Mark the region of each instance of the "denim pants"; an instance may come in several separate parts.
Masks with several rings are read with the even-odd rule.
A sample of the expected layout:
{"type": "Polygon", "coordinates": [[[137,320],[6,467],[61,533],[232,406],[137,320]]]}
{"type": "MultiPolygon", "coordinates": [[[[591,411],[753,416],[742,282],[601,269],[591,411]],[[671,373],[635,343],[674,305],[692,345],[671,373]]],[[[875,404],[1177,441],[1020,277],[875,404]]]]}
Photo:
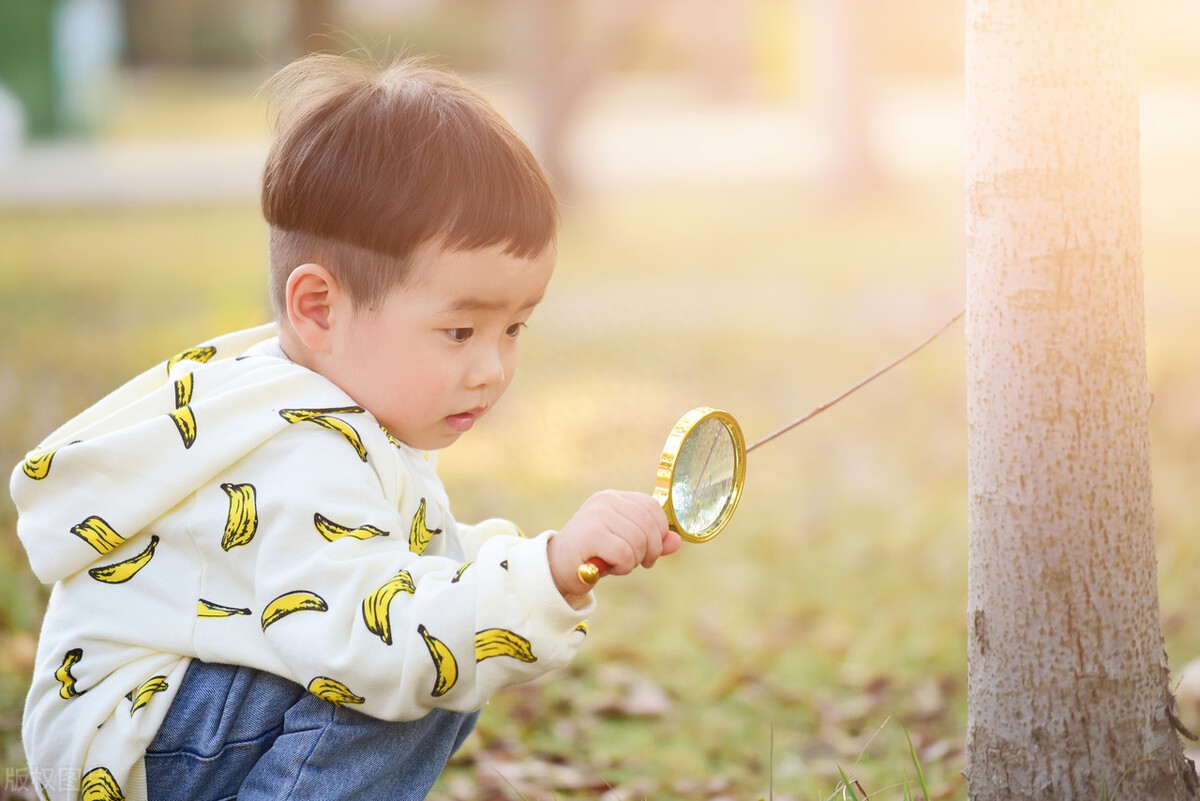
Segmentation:
{"type": "Polygon", "coordinates": [[[392,722],[375,719],[353,709],[334,706],[286,679],[254,669],[193,660],[163,723],[144,758],[149,801],[341,801],[417,801],[425,798],[449,759],[470,732],[478,715],[436,709],[417,721],[392,722]]]}

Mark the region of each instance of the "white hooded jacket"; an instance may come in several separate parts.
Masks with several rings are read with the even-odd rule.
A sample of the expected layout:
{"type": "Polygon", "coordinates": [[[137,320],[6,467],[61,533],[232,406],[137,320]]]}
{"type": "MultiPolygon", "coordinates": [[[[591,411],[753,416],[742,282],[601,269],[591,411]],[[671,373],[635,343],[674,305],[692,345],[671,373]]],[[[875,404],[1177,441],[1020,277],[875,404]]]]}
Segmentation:
{"type": "Polygon", "coordinates": [[[528,681],[569,662],[583,641],[592,604],[577,610],[563,601],[549,573],[545,535],[525,540],[513,524],[495,519],[472,527],[455,523],[430,455],[401,444],[332,382],[283,358],[270,325],[231,334],[180,354],[136,378],[56,431],[13,472],[11,490],[19,512],[18,531],[38,579],[52,585],[22,730],[32,776],[48,797],[144,798],[143,755],[161,724],[191,658],[253,667],[288,678],[327,700],[387,720],[419,719],[434,707],[475,711],[504,686],[528,681]]]}

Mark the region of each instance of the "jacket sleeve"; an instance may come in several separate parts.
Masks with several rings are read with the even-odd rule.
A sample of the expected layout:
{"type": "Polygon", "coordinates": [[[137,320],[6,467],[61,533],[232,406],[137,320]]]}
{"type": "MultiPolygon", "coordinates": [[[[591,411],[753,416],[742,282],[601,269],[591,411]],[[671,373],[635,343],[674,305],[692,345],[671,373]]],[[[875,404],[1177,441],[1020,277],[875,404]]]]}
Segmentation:
{"type": "Polygon", "coordinates": [[[298,683],[333,703],[350,706],[380,719],[414,720],[437,706],[464,712],[479,709],[501,688],[531,680],[568,663],[585,639],[584,619],[593,608],[573,609],[559,594],[550,575],[546,547],[551,532],[529,540],[514,534],[512,524],[489,523],[472,529],[481,536],[467,551],[443,502],[444,494],[422,474],[403,482],[399,500],[387,498],[374,469],[339,442],[336,432],[317,430],[292,431],[240,469],[263,473],[256,490],[258,529],[253,585],[263,638],[298,683]]]}
{"type": "Polygon", "coordinates": [[[492,518],[468,525],[460,522],[456,524],[460,541],[468,559],[472,560],[476,559],[481,548],[489,539],[498,536],[514,536],[524,538],[525,535],[520,528],[510,521],[498,518],[492,518]]]}

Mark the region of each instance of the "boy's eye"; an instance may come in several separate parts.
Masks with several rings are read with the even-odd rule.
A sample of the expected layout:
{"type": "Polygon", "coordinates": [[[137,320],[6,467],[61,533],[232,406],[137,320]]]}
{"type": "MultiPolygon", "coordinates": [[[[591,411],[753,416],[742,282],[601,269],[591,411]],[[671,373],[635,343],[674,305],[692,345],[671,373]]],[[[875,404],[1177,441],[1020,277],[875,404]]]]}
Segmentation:
{"type": "Polygon", "coordinates": [[[506,330],[506,334],[511,337],[515,337],[519,336],[520,332],[526,327],[526,323],[517,323],[512,325],[506,330]]]}
{"type": "Polygon", "coordinates": [[[464,342],[470,338],[473,334],[473,328],[453,328],[446,331],[448,335],[454,342],[464,342]]]}

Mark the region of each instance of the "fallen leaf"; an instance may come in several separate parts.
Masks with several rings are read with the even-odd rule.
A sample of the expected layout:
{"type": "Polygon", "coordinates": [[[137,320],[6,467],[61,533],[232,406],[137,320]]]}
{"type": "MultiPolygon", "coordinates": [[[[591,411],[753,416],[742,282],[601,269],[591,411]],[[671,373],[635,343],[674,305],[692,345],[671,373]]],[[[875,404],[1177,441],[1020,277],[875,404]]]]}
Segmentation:
{"type": "Polygon", "coordinates": [[[673,705],[671,698],[660,685],[636,671],[620,665],[608,664],[597,669],[597,679],[602,692],[600,699],[589,710],[595,714],[646,718],[661,717],[669,713],[673,705]]]}

